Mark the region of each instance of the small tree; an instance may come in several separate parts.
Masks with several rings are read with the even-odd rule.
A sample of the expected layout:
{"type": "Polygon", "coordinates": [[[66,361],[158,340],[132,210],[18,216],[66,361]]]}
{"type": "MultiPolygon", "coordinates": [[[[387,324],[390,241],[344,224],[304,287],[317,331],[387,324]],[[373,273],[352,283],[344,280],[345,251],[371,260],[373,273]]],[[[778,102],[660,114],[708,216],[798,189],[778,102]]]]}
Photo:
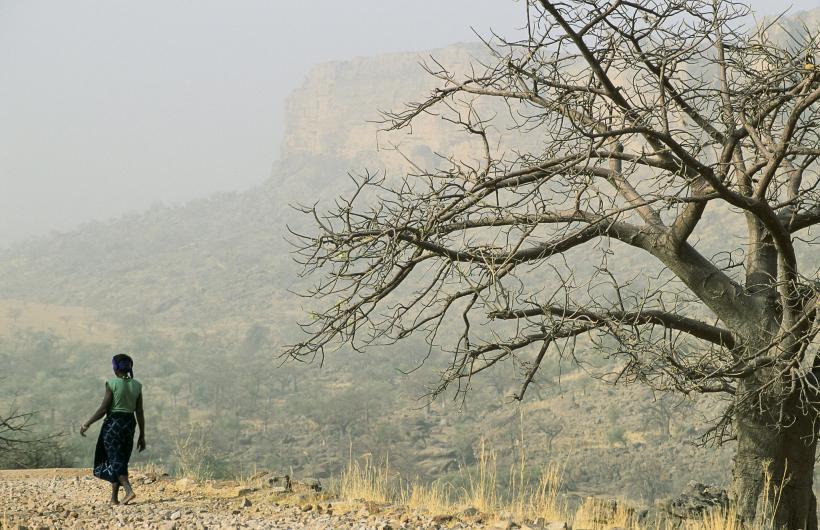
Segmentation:
{"type": "Polygon", "coordinates": [[[63,463],[63,457],[62,448],[59,442],[60,434],[45,436],[32,436],[31,430],[34,425],[35,412],[20,412],[19,409],[13,407],[0,417],[0,467],[31,467],[59,465],[63,463]]]}
{"type": "Polygon", "coordinates": [[[394,179],[368,173],[355,179],[357,188],[330,212],[307,208],[319,227],[316,235],[300,235],[300,249],[308,274],[321,269],[325,277],[310,294],[327,302],[306,326],[311,337],[288,350],[295,357],[314,356],[340,340],[357,348],[426,333],[431,346],[446,346],[452,360],[434,394],[455,383],[459,393],[467,390],[476,376],[509,359],[521,369],[519,400],[555,347],[566,357],[591,346],[619,360],[618,381],[643,383],[657,390],[724,395],[729,404],[708,435],[715,442],[737,439],[731,494],[745,520],[774,515],[779,526],[817,528],[812,486],[818,418],[818,282],[809,228],[820,222],[817,158],[820,154],[820,76],[814,65],[818,42],[807,30],[783,45],[772,41],[766,27],[745,28],[749,8],[723,0],[577,0],[562,2],[527,1],[526,35],[519,39],[487,42],[492,59],[461,76],[434,62],[426,68],[441,84],[428,97],[386,117],[388,128],[399,131],[432,114],[447,120],[475,139],[476,157],[443,153],[436,168],[415,160],[409,173],[394,179]],[[762,514],[760,507],[777,505],[777,514],[762,514]]]}

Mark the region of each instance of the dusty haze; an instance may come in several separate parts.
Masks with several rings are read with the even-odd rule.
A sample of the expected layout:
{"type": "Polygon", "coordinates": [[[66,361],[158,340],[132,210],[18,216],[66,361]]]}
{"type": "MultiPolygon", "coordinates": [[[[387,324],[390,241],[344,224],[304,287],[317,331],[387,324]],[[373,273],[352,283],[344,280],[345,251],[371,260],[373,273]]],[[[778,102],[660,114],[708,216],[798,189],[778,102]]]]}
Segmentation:
{"type": "MultiPolygon", "coordinates": [[[[282,140],[286,96],[299,86],[309,68],[319,62],[400,51],[425,50],[475,38],[471,26],[486,36],[490,29],[510,35],[522,17],[523,3],[480,0],[419,1],[412,4],[363,0],[342,4],[325,0],[310,2],[251,0],[236,2],[208,0],[196,2],[147,0],[140,2],[77,0],[71,2],[6,0],[0,2],[0,163],[0,247],[53,230],[64,231],[90,220],[109,218],[159,202],[180,203],[218,191],[244,189],[269,177],[282,140]]],[[[787,8],[788,4],[757,0],[752,4],[761,15],[787,8]]],[[[816,0],[793,1],[792,11],[816,7],[816,0]]],[[[374,109],[362,109],[362,116],[370,115],[374,109]]]]}

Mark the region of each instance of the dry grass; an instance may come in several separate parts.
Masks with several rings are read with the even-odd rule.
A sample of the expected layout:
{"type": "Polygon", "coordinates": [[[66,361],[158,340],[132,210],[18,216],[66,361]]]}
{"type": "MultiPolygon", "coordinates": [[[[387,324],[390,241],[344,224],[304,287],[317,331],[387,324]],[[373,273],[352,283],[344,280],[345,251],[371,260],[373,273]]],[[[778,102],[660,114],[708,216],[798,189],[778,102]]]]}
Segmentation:
{"type": "Polygon", "coordinates": [[[770,515],[775,511],[779,498],[774,498],[774,506],[763,507],[766,515],[754,525],[742,525],[735,509],[723,510],[718,509],[705,513],[700,520],[691,520],[684,523],[659,521],[648,527],[637,521],[634,508],[622,500],[609,500],[588,497],[575,512],[571,513],[566,497],[561,493],[564,466],[553,462],[541,469],[537,485],[528,485],[525,480],[528,471],[525,457],[511,472],[509,484],[499,485],[496,454],[481,443],[478,462],[474,471],[465,471],[466,487],[457,489],[450,484],[438,481],[428,484],[418,481],[403,483],[398,475],[390,471],[389,462],[377,465],[369,454],[360,462],[351,459],[340,479],[337,493],[339,498],[349,501],[367,501],[398,504],[414,510],[423,510],[435,515],[454,515],[471,506],[488,517],[511,516],[515,521],[528,522],[540,519],[547,521],[565,521],[574,527],[589,530],[605,530],[616,527],[628,530],[769,530],[773,528],[770,515]]]}
{"type": "Polygon", "coordinates": [[[452,501],[452,487],[448,484],[442,484],[439,480],[427,485],[418,480],[402,488],[399,503],[411,509],[424,510],[436,514],[456,514],[457,508],[452,501]]]}
{"type": "Polygon", "coordinates": [[[176,460],[176,471],[175,475],[182,478],[187,478],[196,481],[201,481],[208,480],[213,478],[213,471],[211,463],[211,455],[210,450],[204,438],[200,435],[195,434],[192,428],[185,436],[177,436],[174,440],[174,449],[173,453],[176,460]]]}
{"type": "Polygon", "coordinates": [[[154,461],[148,461],[137,464],[134,468],[135,472],[145,475],[154,476],[160,476],[168,474],[167,470],[163,465],[158,463],[154,461]]]}
{"type": "Polygon", "coordinates": [[[340,498],[350,501],[357,500],[399,504],[411,509],[420,509],[435,514],[455,514],[469,506],[489,516],[507,513],[520,520],[534,520],[538,518],[549,520],[567,520],[567,503],[559,493],[563,475],[562,466],[552,463],[543,469],[535,486],[528,486],[524,480],[526,469],[514,469],[513,478],[505,491],[499,484],[496,454],[482,443],[477,468],[473,471],[465,471],[466,487],[458,489],[450,484],[438,481],[428,484],[417,481],[406,483],[390,470],[388,459],[381,464],[375,463],[369,454],[360,460],[350,459],[338,482],[337,493],[340,498]]]}
{"type": "Polygon", "coordinates": [[[375,465],[371,455],[365,455],[362,464],[351,458],[346,469],[342,472],[339,483],[339,492],[341,497],[350,500],[358,499],[383,503],[393,502],[397,500],[395,478],[391,474],[389,467],[389,459],[385,459],[383,465],[375,465]]]}
{"type": "Polygon", "coordinates": [[[568,512],[567,500],[560,495],[560,489],[563,478],[563,466],[552,462],[542,470],[538,483],[534,490],[521,496],[527,500],[521,512],[511,512],[523,518],[534,520],[540,518],[550,521],[563,520],[568,512]]]}
{"type": "Polygon", "coordinates": [[[480,445],[480,449],[477,474],[467,471],[467,488],[461,504],[473,507],[483,513],[492,514],[499,511],[497,463],[497,458],[495,452],[487,450],[483,439],[480,445]]]}
{"type": "Polygon", "coordinates": [[[573,516],[574,526],[581,528],[592,530],[601,530],[613,527],[628,528],[637,528],[634,516],[634,510],[630,509],[623,501],[611,500],[589,497],[581,505],[573,516]]]}
{"type": "Polygon", "coordinates": [[[701,520],[687,522],[684,526],[685,530],[744,530],[744,526],[740,522],[737,512],[733,509],[727,510],[713,510],[704,514],[701,520]]]}

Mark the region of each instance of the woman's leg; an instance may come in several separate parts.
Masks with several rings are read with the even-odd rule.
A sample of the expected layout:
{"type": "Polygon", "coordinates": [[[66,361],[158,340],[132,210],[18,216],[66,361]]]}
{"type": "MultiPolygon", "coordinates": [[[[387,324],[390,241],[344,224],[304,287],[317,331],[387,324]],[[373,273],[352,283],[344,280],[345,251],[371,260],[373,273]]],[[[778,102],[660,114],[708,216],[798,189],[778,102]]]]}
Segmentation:
{"type": "Polygon", "coordinates": [[[112,489],[112,491],[110,503],[113,504],[119,504],[118,496],[120,485],[119,483],[111,483],[112,489]]]}
{"type": "Polygon", "coordinates": [[[120,484],[124,488],[125,492],[125,496],[121,504],[129,504],[136,496],[132,488],[127,475],[122,475],[118,477],[120,484]]]}

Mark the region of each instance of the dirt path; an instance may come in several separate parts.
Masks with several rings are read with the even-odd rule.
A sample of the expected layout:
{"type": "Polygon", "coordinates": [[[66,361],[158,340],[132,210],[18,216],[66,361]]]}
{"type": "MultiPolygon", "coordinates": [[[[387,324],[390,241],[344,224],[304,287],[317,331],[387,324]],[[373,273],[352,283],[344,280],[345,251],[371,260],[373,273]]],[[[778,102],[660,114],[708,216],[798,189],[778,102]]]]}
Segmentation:
{"type": "MultiPolygon", "coordinates": [[[[87,529],[131,528],[174,529],[212,529],[231,528],[254,529],[365,529],[438,528],[439,524],[428,518],[404,513],[397,509],[349,505],[315,496],[300,495],[292,498],[283,498],[265,490],[249,491],[230,481],[199,484],[136,474],[131,476],[138,496],[134,505],[110,507],[107,502],[110,492],[108,484],[93,478],[87,470],[67,469],[0,471],[0,529],[82,528],[87,529]]],[[[451,528],[465,528],[473,526],[460,522],[447,525],[451,528]]]]}

